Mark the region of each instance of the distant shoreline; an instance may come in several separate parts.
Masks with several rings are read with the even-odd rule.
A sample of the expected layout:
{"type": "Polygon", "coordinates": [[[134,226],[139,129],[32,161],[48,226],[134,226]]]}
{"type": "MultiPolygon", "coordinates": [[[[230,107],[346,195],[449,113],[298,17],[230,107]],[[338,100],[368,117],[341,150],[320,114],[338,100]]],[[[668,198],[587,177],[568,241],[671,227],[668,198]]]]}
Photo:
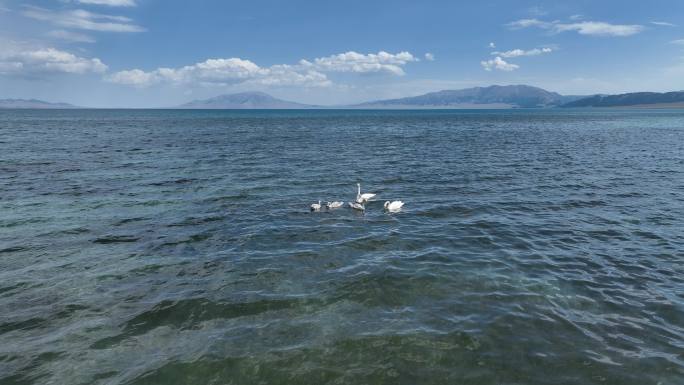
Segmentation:
{"type": "MultiPolygon", "coordinates": [[[[307,104],[280,99],[263,92],[255,91],[220,95],[207,99],[195,100],[179,105],[140,109],[199,110],[476,110],[543,109],[566,108],[593,108],[680,109],[684,108],[684,91],[676,91],[663,93],[653,92],[641,92],[612,95],[596,94],[592,96],[564,95],[527,85],[509,85],[505,86],[493,85],[486,87],[477,87],[458,90],[443,90],[415,96],[371,101],[357,104],[341,104],[331,105],[307,104]]],[[[35,99],[0,99],[0,109],[139,109],[135,107],[119,108],[111,108],[83,107],[66,103],[56,103],[35,99]]]]}
{"type": "Polygon", "coordinates": [[[669,104],[655,104],[651,105],[647,104],[624,106],[586,107],[542,107],[534,108],[530,107],[504,106],[489,106],[483,105],[479,106],[461,107],[448,106],[440,107],[411,106],[403,107],[380,106],[376,107],[326,107],[304,108],[190,108],[168,107],[74,107],[56,108],[24,107],[12,108],[0,107],[0,111],[51,111],[106,110],[142,110],[191,111],[477,111],[493,110],[508,111],[560,111],[597,110],[637,110],[641,109],[656,110],[675,110],[684,109],[684,103],[671,103],[669,104]]]}
{"type": "Polygon", "coordinates": [[[601,109],[610,108],[617,108],[621,109],[626,108],[651,109],[684,109],[684,101],[679,103],[669,103],[647,104],[643,104],[627,106],[603,107],[594,107],[597,108],[603,108],[601,109]]]}

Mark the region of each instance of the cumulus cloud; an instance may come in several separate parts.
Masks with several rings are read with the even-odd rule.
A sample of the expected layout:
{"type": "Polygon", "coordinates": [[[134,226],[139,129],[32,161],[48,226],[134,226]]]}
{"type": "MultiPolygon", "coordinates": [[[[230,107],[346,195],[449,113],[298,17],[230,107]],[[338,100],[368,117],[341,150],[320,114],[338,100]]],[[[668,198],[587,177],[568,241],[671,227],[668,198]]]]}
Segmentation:
{"type": "Polygon", "coordinates": [[[135,0],[76,0],[76,2],[83,4],[102,5],[116,7],[132,7],[137,5],[135,0]]]}
{"type": "Polygon", "coordinates": [[[426,60],[430,61],[434,61],[435,59],[435,55],[431,53],[425,53],[424,57],[425,57],[426,60]]]}
{"type": "Polygon", "coordinates": [[[26,16],[38,20],[50,22],[60,27],[95,31],[110,32],[144,32],[145,29],[137,25],[133,24],[131,19],[126,17],[120,16],[100,14],[78,9],[77,10],[53,11],[38,7],[26,6],[23,13],[26,16]]]}
{"type": "Polygon", "coordinates": [[[496,46],[494,42],[490,42],[489,44],[489,48],[496,48],[496,46]]]}
{"type": "Polygon", "coordinates": [[[403,66],[412,61],[419,61],[413,55],[407,52],[392,54],[382,51],[376,54],[359,54],[354,51],[315,59],[311,61],[303,60],[294,65],[280,64],[262,67],[251,61],[239,58],[213,59],[178,68],[160,68],[150,71],[136,69],[117,72],[105,78],[109,82],[140,87],[163,83],[178,84],[224,85],[245,83],[272,86],[290,86],[323,87],[332,85],[326,74],[338,72],[367,73],[383,72],[395,75],[404,75],[403,66]]]}
{"type": "Polygon", "coordinates": [[[161,81],[157,74],[157,71],[151,72],[147,72],[137,69],[132,70],[126,70],[117,72],[107,77],[106,79],[111,82],[121,84],[137,86],[146,86],[156,82],[161,81]]]}
{"type": "Polygon", "coordinates": [[[519,66],[515,64],[509,63],[502,59],[502,58],[498,56],[491,60],[483,61],[482,60],[481,64],[486,71],[499,70],[509,72],[515,70],[519,68],[519,66]]]}
{"type": "Polygon", "coordinates": [[[75,74],[94,73],[104,73],[108,67],[97,58],[83,58],[70,53],[53,48],[40,48],[38,49],[28,49],[20,50],[14,49],[4,50],[0,55],[0,74],[7,75],[17,74],[20,75],[34,75],[44,73],[71,73],[75,74]]]}
{"type": "Polygon", "coordinates": [[[536,56],[547,53],[551,53],[555,49],[548,47],[542,48],[536,48],[529,50],[516,49],[502,52],[496,51],[490,54],[495,55],[505,58],[511,58],[525,56],[536,56]]]}
{"type": "Polygon", "coordinates": [[[508,24],[509,27],[515,29],[534,27],[551,31],[553,33],[558,33],[572,31],[576,32],[582,35],[605,36],[615,36],[619,37],[630,36],[642,32],[645,28],[641,25],[628,25],[612,24],[604,22],[590,21],[582,21],[570,23],[564,23],[557,21],[548,22],[536,19],[521,19],[508,24]]]}
{"type": "Polygon", "coordinates": [[[312,67],[319,71],[332,72],[343,72],[364,73],[383,72],[401,76],[405,74],[402,67],[410,62],[419,61],[410,53],[406,51],[393,54],[381,51],[376,54],[361,54],[350,50],[349,52],[333,55],[327,57],[317,58],[312,62],[301,60],[300,65],[304,67],[312,67]]]}
{"type": "Polygon", "coordinates": [[[148,72],[138,69],[116,72],[105,79],[114,83],[143,87],[160,83],[185,84],[193,83],[203,85],[223,85],[243,83],[257,84],[275,86],[326,86],[331,84],[325,75],[314,70],[302,70],[295,66],[285,65],[276,65],[269,67],[261,67],[251,61],[238,58],[231,58],[227,59],[211,59],[191,65],[178,68],[161,68],[148,72]]]}

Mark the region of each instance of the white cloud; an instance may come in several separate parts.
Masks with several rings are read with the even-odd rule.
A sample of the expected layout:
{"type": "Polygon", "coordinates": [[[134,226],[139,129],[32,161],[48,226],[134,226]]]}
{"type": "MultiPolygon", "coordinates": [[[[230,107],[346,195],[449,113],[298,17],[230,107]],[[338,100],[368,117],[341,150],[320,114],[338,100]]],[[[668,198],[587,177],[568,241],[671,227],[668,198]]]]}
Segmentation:
{"type": "Polygon", "coordinates": [[[554,27],[558,32],[575,31],[583,35],[612,36],[630,36],[641,32],[644,28],[640,25],[616,25],[603,22],[597,22],[588,21],[584,22],[567,24],[556,24],[554,27]]]}
{"type": "Polygon", "coordinates": [[[48,32],[48,36],[53,38],[72,42],[85,43],[94,43],[95,39],[90,36],[83,34],[68,31],[64,30],[55,30],[48,32]]]}
{"type": "Polygon", "coordinates": [[[137,5],[135,0],[75,0],[79,3],[86,4],[99,5],[103,5],[117,7],[132,7],[137,5]]]}
{"type": "Polygon", "coordinates": [[[486,71],[491,71],[495,69],[498,70],[510,72],[519,68],[519,66],[515,64],[509,63],[502,59],[502,58],[498,56],[493,59],[486,61],[482,61],[481,64],[486,71]]]}
{"type": "Polygon", "coordinates": [[[146,86],[156,82],[161,81],[156,72],[145,72],[138,69],[134,69],[130,70],[120,71],[115,73],[107,77],[107,80],[114,83],[137,86],[146,86]]]}
{"type": "Polygon", "coordinates": [[[508,24],[509,27],[516,29],[535,27],[548,30],[554,33],[559,33],[563,32],[574,31],[582,35],[605,36],[620,36],[618,37],[630,36],[642,32],[645,28],[641,25],[626,25],[612,24],[604,22],[589,21],[585,21],[570,23],[564,23],[557,21],[549,22],[536,19],[521,19],[508,24]]]}
{"type": "Polygon", "coordinates": [[[489,48],[496,48],[496,46],[494,42],[490,42],[489,44],[489,48]]]}
{"type": "Polygon", "coordinates": [[[549,28],[552,23],[546,22],[536,19],[521,19],[516,21],[515,21],[508,24],[509,27],[515,29],[519,29],[531,27],[549,28]]]}
{"type": "Polygon", "coordinates": [[[490,54],[495,55],[505,58],[511,58],[525,56],[535,56],[547,53],[550,53],[554,51],[554,49],[549,47],[545,47],[543,48],[535,48],[530,50],[526,50],[516,49],[502,52],[496,51],[490,54]]]}
{"type": "Polygon", "coordinates": [[[314,59],[313,63],[303,60],[299,63],[303,67],[312,67],[319,71],[332,72],[344,72],[363,73],[384,72],[400,76],[406,74],[401,67],[410,62],[419,61],[410,52],[400,52],[396,54],[391,54],[384,51],[381,51],[376,54],[362,54],[352,51],[348,52],[314,59]]]}
{"type": "Polygon", "coordinates": [[[176,69],[172,68],[161,68],[148,72],[137,69],[117,72],[106,78],[110,82],[127,85],[142,87],[160,83],[185,84],[222,85],[246,83],[275,86],[327,86],[331,84],[325,75],[314,70],[302,70],[295,66],[285,65],[277,65],[263,68],[248,60],[237,58],[213,59],[176,69]]]}
{"type": "Polygon", "coordinates": [[[434,61],[435,59],[435,55],[431,53],[425,53],[424,57],[425,57],[426,60],[430,61],[434,61]]]}
{"type": "Polygon", "coordinates": [[[144,32],[145,29],[137,25],[133,24],[131,19],[126,17],[93,13],[88,11],[82,10],[52,11],[38,7],[26,6],[23,14],[28,17],[39,20],[49,22],[64,28],[68,28],[108,32],[144,32]]]}
{"type": "Polygon", "coordinates": [[[675,27],[678,25],[669,22],[659,21],[651,21],[651,24],[660,26],[675,27]]]}
{"type": "Polygon", "coordinates": [[[71,73],[75,74],[94,73],[102,73],[107,70],[107,66],[98,59],[94,58],[90,59],[77,56],[68,52],[59,50],[54,48],[20,49],[16,47],[4,50],[0,55],[0,74],[7,75],[17,74],[18,75],[32,75],[44,73],[71,73]]]}
{"type": "Polygon", "coordinates": [[[673,44],[684,45],[684,39],[677,39],[679,40],[674,40],[669,43],[673,44]]]}
{"type": "Polygon", "coordinates": [[[315,59],[312,61],[302,60],[296,65],[279,64],[268,67],[262,67],[251,61],[239,58],[213,59],[178,68],[159,68],[148,72],[138,69],[121,71],[108,76],[106,80],[115,83],[143,87],[161,83],[180,84],[220,85],[253,84],[271,86],[289,86],[324,87],[332,85],[326,74],[338,72],[365,73],[374,73],[383,72],[399,76],[404,74],[402,67],[409,62],[419,60],[407,52],[392,54],[381,51],[376,54],[362,54],[350,52],[315,59]]]}

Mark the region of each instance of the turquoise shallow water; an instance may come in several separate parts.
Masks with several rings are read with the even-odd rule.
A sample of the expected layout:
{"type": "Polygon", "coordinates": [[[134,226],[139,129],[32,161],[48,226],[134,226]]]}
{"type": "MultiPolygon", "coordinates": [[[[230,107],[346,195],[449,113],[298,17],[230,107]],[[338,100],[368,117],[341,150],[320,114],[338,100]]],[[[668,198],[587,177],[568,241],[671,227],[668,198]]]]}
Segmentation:
{"type": "Polygon", "coordinates": [[[125,110],[21,111],[0,111],[0,384],[684,384],[684,113],[680,111],[165,111],[125,110]],[[317,200],[351,200],[357,183],[379,196],[364,215],[345,209],[322,213],[310,213],[307,206],[317,200]],[[404,199],[407,207],[397,215],[382,212],[382,201],[404,199]]]}

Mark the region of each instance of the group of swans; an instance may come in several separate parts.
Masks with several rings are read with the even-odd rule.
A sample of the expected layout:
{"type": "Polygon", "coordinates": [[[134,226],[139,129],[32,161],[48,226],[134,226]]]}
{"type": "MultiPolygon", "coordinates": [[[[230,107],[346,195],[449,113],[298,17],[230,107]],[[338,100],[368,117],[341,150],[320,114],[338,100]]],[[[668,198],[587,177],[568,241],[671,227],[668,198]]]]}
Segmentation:
{"type": "MultiPolygon", "coordinates": [[[[361,191],[360,183],[357,183],[357,195],[355,201],[347,203],[352,209],[360,211],[365,211],[365,204],[371,201],[377,194],[371,193],[366,193],[362,194],[361,191]]],[[[323,205],[319,199],[318,203],[315,203],[310,206],[311,211],[320,211],[324,208],[328,210],[342,207],[344,203],[339,201],[327,202],[323,205]]],[[[386,201],[384,204],[384,209],[389,212],[399,212],[405,203],[401,201],[386,201]]]]}
{"type": "Polygon", "coordinates": [[[330,209],[334,209],[339,208],[343,206],[343,202],[336,201],[332,202],[326,202],[323,205],[319,199],[318,203],[311,204],[310,209],[311,207],[311,211],[319,211],[324,208],[329,210],[330,209]]]}

